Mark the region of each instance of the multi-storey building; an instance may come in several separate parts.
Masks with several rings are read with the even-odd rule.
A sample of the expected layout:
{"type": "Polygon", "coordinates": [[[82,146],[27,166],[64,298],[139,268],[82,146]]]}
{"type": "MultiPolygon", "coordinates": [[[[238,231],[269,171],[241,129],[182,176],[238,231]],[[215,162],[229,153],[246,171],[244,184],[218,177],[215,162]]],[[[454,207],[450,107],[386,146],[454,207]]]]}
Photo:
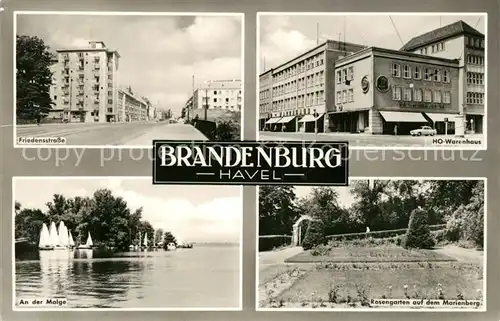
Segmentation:
{"type": "Polygon", "coordinates": [[[115,103],[117,99],[119,80],[119,60],[120,56],[117,51],[109,50],[102,41],[91,41],[88,48],[62,49],[56,50],[56,61],[51,67],[53,74],[51,93],[52,98],[55,104],[53,107],[55,111],[61,110],[64,121],[75,122],[107,122],[116,121],[115,103]]]}
{"type": "Polygon", "coordinates": [[[195,90],[193,94],[192,105],[194,109],[208,108],[209,109],[225,109],[235,111],[241,111],[242,99],[241,80],[213,80],[207,82],[205,85],[195,90]]]}
{"type": "Polygon", "coordinates": [[[458,89],[460,114],[465,116],[467,129],[473,132],[482,133],[484,128],[485,102],[485,83],[486,79],[485,70],[485,36],[480,32],[463,21],[458,21],[413,38],[409,42],[403,46],[401,50],[418,53],[431,56],[455,59],[459,59],[459,79],[460,85],[458,89]]]}
{"type": "Polygon", "coordinates": [[[332,111],[328,112],[330,131],[338,132],[366,132],[376,134],[388,133],[409,134],[410,130],[417,128],[423,125],[432,124],[440,132],[444,132],[447,126],[452,131],[456,118],[459,114],[458,101],[459,75],[459,67],[458,60],[454,60],[373,47],[371,47],[335,61],[335,104],[332,111]]]}
{"type": "Polygon", "coordinates": [[[143,99],[142,97],[133,93],[130,86],[128,88],[124,89],[121,88],[117,90],[117,98],[116,111],[117,121],[121,122],[125,122],[144,121],[148,120],[148,102],[143,99]]]}
{"type": "Polygon", "coordinates": [[[314,123],[314,127],[322,132],[328,129],[328,117],[324,117],[335,103],[335,97],[331,87],[335,87],[334,76],[334,62],[338,59],[365,48],[365,46],[349,43],[329,40],[324,43],[310,50],[287,62],[260,75],[259,80],[259,88],[261,93],[265,93],[266,98],[260,97],[260,103],[267,104],[265,113],[259,113],[261,118],[259,123],[262,124],[261,129],[293,131],[308,127],[306,123],[314,123]],[[303,117],[309,115],[307,119],[303,117]]]}

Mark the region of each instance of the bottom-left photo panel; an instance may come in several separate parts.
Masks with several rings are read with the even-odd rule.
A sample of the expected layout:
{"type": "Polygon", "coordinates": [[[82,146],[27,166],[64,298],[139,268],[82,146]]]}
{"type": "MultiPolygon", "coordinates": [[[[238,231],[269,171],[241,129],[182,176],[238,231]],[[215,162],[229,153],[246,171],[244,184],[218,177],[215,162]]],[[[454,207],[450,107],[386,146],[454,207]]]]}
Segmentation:
{"type": "Polygon", "coordinates": [[[94,310],[201,310],[205,311],[241,310],[242,250],[242,188],[238,186],[153,185],[150,177],[13,177],[13,310],[94,310]]]}

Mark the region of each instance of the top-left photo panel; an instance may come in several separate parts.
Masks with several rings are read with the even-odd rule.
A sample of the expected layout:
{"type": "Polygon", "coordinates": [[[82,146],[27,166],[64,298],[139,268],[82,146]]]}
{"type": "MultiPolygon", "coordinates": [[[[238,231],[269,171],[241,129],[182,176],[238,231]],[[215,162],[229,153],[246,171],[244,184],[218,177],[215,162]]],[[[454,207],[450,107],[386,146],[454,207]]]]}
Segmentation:
{"type": "Polygon", "coordinates": [[[14,15],[15,52],[14,59],[14,147],[21,148],[31,147],[144,148],[151,148],[153,139],[207,141],[240,141],[243,128],[243,91],[244,15],[239,13],[179,13],[87,12],[34,12],[16,11],[14,15]]]}

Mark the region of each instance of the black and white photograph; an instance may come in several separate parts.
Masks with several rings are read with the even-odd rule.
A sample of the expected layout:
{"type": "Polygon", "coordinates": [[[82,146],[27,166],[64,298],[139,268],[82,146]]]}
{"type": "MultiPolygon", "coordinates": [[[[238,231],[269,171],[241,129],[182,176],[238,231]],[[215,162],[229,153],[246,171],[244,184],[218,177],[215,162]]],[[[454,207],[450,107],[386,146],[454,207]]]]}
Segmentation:
{"type": "Polygon", "coordinates": [[[295,140],[348,141],[353,149],[486,149],[487,31],[487,13],[263,13],[257,15],[258,117],[259,140],[266,141],[281,140],[295,140]]]}
{"type": "Polygon", "coordinates": [[[21,12],[14,15],[15,45],[15,80],[14,147],[44,146],[59,147],[77,146],[106,147],[151,147],[153,139],[220,141],[240,140],[242,123],[243,93],[243,14],[221,13],[48,12],[21,12]]]}
{"type": "Polygon", "coordinates": [[[486,198],[486,178],[435,178],[353,178],[347,187],[268,185],[259,186],[258,209],[257,310],[314,311],[486,311],[486,198]]]}
{"type": "Polygon", "coordinates": [[[143,310],[220,311],[241,309],[241,275],[242,201],[241,186],[165,186],[152,185],[149,177],[13,177],[13,234],[15,241],[13,247],[13,309],[17,311],[34,310],[143,310]]]}

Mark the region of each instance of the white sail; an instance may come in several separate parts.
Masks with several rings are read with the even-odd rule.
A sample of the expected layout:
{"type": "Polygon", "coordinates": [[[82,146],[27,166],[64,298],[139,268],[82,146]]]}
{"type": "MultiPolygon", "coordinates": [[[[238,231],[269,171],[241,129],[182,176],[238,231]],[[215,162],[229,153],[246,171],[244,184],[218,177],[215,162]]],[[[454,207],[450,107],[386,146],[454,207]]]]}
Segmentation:
{"type": "Polygon", "coordinates": [[[55,246],[59,245],[59,239],[57,230],[55,222],[52,222],[50,228],[49,234],[50,234],[51,245],[55,246]]]}
{"type": "Polygon", "coordinates": [[[50,246],[51,244],[51,240],[49,231],[47,226],[44,222],[41,230],[39,242],[39,247],[43,247],[50,246]]]}
{"type": "Polygon", "coordinates": [[[58,233],[59,245],[64,246],[69,246],[69,242],[67,229],[63,221],[61,221],[59,225],[58,233]]]}
{"type": "Polygon", "coordinates": [[[70,246],[74,246],[75,245],[74,240],[72,236],[71,232],[68,232],[69,236],[68,235],[69,240],[69,244],[70,246]]]}
{"type": "Polygon", "coordinates": [[[92,246],[93,244],[90,233],[89,231],[87,240],[86,245],[88,246],[92,246]]]}
{"type": "Polygon", "coordinates": [[[145,233],[144,240],[144,246],[147,247],[148,245],[147,233],[145,233]]]}

